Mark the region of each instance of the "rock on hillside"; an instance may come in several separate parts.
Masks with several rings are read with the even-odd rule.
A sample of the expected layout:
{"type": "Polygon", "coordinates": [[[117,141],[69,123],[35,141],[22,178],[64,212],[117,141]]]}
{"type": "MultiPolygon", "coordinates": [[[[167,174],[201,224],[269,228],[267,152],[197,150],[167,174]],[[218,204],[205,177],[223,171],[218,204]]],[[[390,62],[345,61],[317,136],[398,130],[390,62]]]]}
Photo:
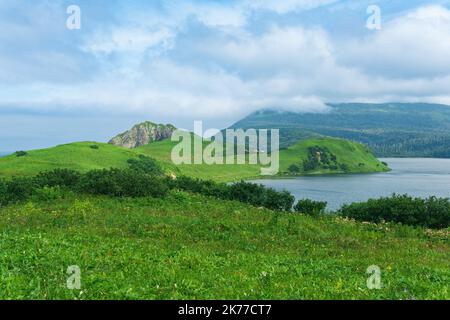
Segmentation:
{"type": "Polygon", "coordinates": [[[166,139],[171,137],[172,133],[177,129],[173,125],[169,124],[165,125],[161,124],[157,124],[148,121],[135,125],[134,127],[127,131],[118,135],[110,140],[109,143],[115,145],[125,147],[130,149],[149,144],[149,143],[166,139]]]}

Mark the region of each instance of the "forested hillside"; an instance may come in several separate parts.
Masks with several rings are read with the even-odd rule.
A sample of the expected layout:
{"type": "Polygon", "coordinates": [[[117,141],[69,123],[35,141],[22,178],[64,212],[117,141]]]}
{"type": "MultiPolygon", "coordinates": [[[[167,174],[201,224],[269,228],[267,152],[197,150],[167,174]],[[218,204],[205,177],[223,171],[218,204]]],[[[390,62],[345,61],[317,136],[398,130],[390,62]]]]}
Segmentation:
{"type": "Polygon", "coordinates": [[[326,113],[298,113],[269,110],[259,111],[250,115],[232,126],[234,128],[280,128],[281,147],[288,147],[307,137],[322,135],[344,138],[360,142],[369,146],[377,156],[426,157],[450,157],[450,106],[433,104],[407,104],[401,103],[375,104],[350,103],[352,104],[330,104],[330,111],[326,113]]]}

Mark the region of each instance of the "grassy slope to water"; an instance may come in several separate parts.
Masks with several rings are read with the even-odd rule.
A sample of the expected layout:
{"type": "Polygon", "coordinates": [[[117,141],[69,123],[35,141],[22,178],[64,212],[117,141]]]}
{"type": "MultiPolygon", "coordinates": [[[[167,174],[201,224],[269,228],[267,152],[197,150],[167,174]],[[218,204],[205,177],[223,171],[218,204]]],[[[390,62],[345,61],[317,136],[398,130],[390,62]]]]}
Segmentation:
{"type": "MultiPolygon", "coordinates": [[[[174,166],[171,161],[171,149],[178,143],[168,140],[164,140],[131,150],[107,144],[94,142],[81,142],[62,145],[53,148],[29,151],[27,156],[18,157],[14,154],[0,159],[0,177],[23,176],[34,175],[41,171],[51,170],[57,168],[65,168],[83,171],[112,167],[121,168],[127,167],[127,159],[136,158],[140,153],[154,158],[160,161],[166,171],[179,175],[181,174],[206,179],[212,179],[216,181],[234,181],[244,179],[257,178],[260,174],[260,167],[256,165],[212,165],[202,164],[174,166]],[[98,145],[98,149],[91,149],[93,144],[98,145]]],[[[298,163],[307,158],[308,147],[317,146],[326,147],[337,156],[339,163],[347,164],[351,173],[384,171],[388,169],[376,159],[369,150],[362,145],[341,139],[325,138],[318,138],[304,141],[286,150],[280,150],[280,169],[284,173],[291,164],[298,163]],[[358,166],[361,162],[365,166],[358,166]]],[[[340,170],[320,170],[311,173],[317,174],[326,173],[340,173],[340,170]]]]}
{"type": "Polygon", "coordinates": [[[173,191],[166,199],[115,199],[103,197],[74,197],[48,202],[38,202],[0,208],[0,299],[30,299],[382,299],[450,299],[449,287],[450,275],[448,260],[449,247],[448,238],[439,233],[429,234],[424,230],[403,226],[361,224],[332,216],[316,219],[297,214],[278,213],[268,210],[262,210],[237,202],[223,201],[173,191]],[[81,270],[81,291],[66,289],[67,267],[77,265],[81,270]],[[381,290],[368,290],[366,270],[371,264],[381,267],[381,290]]]}

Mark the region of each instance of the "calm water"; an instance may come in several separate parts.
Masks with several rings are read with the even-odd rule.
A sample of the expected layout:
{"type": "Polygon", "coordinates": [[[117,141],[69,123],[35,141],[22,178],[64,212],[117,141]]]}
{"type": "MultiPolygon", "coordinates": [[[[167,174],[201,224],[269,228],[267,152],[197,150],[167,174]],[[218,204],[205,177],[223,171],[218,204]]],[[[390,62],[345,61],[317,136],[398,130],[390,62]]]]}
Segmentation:
{"type": "Polygon", "coordinates": [[[347,175],[339,175],[302,177],[290,179],[260,180],[255,181],[278,190],[286,189],[295,195],[297,199],[306,198],[328,202],[328,209],[337,209],[343,204],[391,195],[392,193],[407,194],[419,197],[427,197],[433,195],[441,197],[450,197],[450,159],[424,159],[420,158],[406,159],[389,158],[380,160],[387,162],[393,171],[386,173],[347,175]]]}

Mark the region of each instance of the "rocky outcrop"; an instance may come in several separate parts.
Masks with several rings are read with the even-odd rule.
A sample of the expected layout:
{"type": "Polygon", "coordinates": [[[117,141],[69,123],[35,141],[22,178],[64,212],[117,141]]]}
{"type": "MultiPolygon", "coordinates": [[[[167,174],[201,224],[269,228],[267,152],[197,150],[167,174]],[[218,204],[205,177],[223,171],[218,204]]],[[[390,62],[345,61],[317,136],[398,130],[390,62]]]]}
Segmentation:
{"type": "Polygon", "coordinates": [[[157,124],[147,121],[136,125],[131,129],[125,132],[118,135],[110,140],[109,143],[115,145],[125,147],[130,149],[149,144],[149,143],[166,139],[171,137],[172,133],[177,129],[174,126],[169,124],[165,125],[161,124],[157,124]]]}

